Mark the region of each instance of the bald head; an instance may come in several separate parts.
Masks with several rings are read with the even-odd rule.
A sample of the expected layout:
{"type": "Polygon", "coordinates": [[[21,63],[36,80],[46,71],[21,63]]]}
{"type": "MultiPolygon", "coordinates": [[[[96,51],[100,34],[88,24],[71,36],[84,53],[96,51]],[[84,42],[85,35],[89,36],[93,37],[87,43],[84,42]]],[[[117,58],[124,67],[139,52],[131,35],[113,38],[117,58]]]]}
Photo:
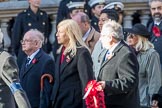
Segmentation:
{"type": "Polygon", "coordinates": [[[82,31],[83,35],[89,30],[90,26],[90,20],[88,16],[88,15],[83,12],[80,12],[78,13],[74,16],[71,18],[76,21],[80,27],[80,28],[82,31]]]}
{"type": "Polygon", "coordinates": [[[38,47],[41,48],[44,41],[44,37],[43,33],[42,33],[36,29],[33,29],[29,30],[29,31],[25,33],[24,38],[28,37],[29,38],[32,40],[37,40],[39,45],[38,47]]]}
{"type": "Polygon", "coordinates": [[[83,22],[81,23],[86,22],[90,23],[90,19],[89,19],[88,15],[83,12],[80,12],[78,13],[74,16],[71,18],[77,22],[83,22]]]}

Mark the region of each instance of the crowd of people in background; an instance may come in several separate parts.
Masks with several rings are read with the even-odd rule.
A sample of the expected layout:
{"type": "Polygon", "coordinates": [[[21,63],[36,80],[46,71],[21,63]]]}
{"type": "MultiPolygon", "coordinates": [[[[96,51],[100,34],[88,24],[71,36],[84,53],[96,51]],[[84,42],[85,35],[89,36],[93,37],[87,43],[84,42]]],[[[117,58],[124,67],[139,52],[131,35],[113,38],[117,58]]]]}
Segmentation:
{"type": "Polygon", "coordinates": [[[0,68],[0,108],[87,108],[84,98],[86,85],[89,81],[96,80],[101,87],[104,93],[105,104],[106,108],[162,108],[162,26],[162,0],[149,0],[151,19],[146,26],[140,23],[140,21],[134,22],[132,28],[126,28],[122,27],[124,15],[124,4],[121,2],[107,2],[104,0],[61,0],[57,11],[55,40],[52,46],[49,39],[49,36],[51,29],[49,18],[46,12],[40,9],[40,4],[41,0],[28,0],[29,8],[19,13],[15,19],[12,32],[10,32],[12,36],[12,55],[8,52],[3,50],[2,46],[3,40],[3,34],[0,30],[0,59],[1,63],[0,68]],[[50,52],[54,53],[51,58],[50,52]]]}

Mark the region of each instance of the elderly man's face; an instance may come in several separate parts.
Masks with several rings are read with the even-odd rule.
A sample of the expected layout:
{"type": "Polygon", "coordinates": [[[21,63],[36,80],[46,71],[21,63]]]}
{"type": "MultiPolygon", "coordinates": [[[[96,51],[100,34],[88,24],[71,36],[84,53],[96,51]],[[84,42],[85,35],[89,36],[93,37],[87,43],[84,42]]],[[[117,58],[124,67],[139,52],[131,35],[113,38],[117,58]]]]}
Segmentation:
{"type": "Polygon", "coordinates": [[[30,32],[28,32],[24,35],[23,40],[21,40],[22,48],[23,51],[28,55],[29,55],[35,51],[35,50],[39,48],[37,40],[33,35],[35,35],[30,32]]]}
{"type": "Polygon", "coordinates": [[[111,28],[109,27],[105,27],[103,26],[101,33],[100,41],[101,41],[103,47],[107,49],[110,49],[111,47],[112,36],[111,35],[111,28]]]}
{"type": "Polygon", "coordinates": [[[34,7],[39,7],[40,5],[41,0],[29,0],[30,5],[34,7]]]}
{"type": "Polygon", "coordinates": [[[162,18],[162,2],[158,1],[154,1],[150,4],[150,8],[152,16],[155,21],[160,21],[162,18]]]}

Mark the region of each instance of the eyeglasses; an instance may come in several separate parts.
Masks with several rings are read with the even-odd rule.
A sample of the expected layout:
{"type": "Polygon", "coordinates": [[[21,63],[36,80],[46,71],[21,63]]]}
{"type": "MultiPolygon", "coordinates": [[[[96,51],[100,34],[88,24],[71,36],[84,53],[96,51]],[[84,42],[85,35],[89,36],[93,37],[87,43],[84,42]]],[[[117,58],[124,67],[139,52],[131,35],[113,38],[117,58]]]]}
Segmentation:
{"type": "Polygon", "coordinates": [[[23,43],[29,43],[34,41],[36,40],[30,40],[24,39],[26,40],[22,40],[20,41],[21,45],[23,43]]]}
{"type": "Polygon", "coordinates": [[[129,33],[128,32],[127,37],[132,38],[136,37],[135,36],[135,34],[129,33]]]}

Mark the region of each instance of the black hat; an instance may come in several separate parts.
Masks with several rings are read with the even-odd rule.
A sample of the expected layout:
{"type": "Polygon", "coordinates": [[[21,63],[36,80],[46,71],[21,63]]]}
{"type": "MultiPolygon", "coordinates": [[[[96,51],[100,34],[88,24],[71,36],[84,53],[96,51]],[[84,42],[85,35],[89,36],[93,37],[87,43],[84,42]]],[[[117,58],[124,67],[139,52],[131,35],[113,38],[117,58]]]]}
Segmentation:
{"type": "Polygon", "coordinates": [[[101,11],[101,15],[103,13],[107,14],[108,18],[112,20],[116,20],[114,21],[118,22],[119,18],[117,11],[116,11],[113,9],[104,9],[101,11]]]}
{"type": "Polygon", "coordinates": [[[150,38],[150,34],[147,29],[143,24],[138,23],[136,24],[131,28],[126,28],[125,30],[126,32],[138,35],[142,36],[149,39],[150,38]]]}

